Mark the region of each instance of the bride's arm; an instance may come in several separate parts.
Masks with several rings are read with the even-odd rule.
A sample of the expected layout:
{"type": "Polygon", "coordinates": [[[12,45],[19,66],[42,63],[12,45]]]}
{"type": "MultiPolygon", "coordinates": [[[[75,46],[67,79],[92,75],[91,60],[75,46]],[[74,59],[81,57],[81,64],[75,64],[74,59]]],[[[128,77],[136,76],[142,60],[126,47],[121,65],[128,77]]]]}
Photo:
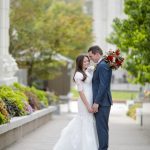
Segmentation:
{"type": "Polygon", "coordinates": [[[88,112],[92,113],[93,111],[93,110],[89,104],[83,91],[79,91],[79,94],[81,99],[86,107],[88,111],[88,112]]]}
{"type": "Polygon", "coordinates": [[[85,95],[83,91],[83,81],[80,79],[83,79],[79,76],[78,78],[78,75],[76,79],[75,77],[75,80],[79,94],[81,99],[89,112],[93,112],[92,108],[88,102],[85,95]]]}

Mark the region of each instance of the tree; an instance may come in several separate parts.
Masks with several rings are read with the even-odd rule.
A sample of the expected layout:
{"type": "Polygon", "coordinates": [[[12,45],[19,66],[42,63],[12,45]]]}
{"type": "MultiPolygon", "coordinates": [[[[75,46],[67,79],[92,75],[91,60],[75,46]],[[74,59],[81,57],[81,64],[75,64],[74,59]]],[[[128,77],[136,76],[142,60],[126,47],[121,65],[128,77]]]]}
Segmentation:
{"type": "Polygon", "coordinates": [[[52,4],[47,11],[47,12],[43,18],[41,18],[42,20],[40,25],[46,27],[42,29],[44,33],[48,32],[50,34],[44,34],[44,39],[48,39],[51,47],[53,49],[55,49],[55,52],[65,55],[74,59],[77,55],[86,50],[87,47],[91,44],[92,40],[92,22],[91,18],[83,13],[82,8],[80,3],[70,2],[71,3],[59,2],[59,1],[52,4]],[[49,28],[49,30],[48,31],[45,29],[49,28]]]}
{"type": "Polygon", "coordinates": [[[18,63],[20,68],[28,68],[28,83],[32,84],[31,83],[33,78],[37,77],[37,73],[39,79],[49,79],[54,77],[58,74],[60,74],[61,66],[66,64],[53,60],[52,57],[58,53],[74,59],[77,55],[85,50],[92,41],[92,22],[91,18],[82,12],[82,7],[81,3],[68,2],[57,0],[56,1],[48,0],[16,0],[11,2],[11,9],[10,20],[11,24],[10,29],[10,52],[16,59],[18,63]]]}
{"type": "Polygon", "coordinates": [[[124,11],[127,17],[124,19],[120,19],[118,18],[114,19],[113,24],[113,30],[114,30],[107,39],[109,43],[117,45],[122,51],[126,52],[127,55],[125,67],[134,78],[134,82],[137,83],[141,83],[143,84],[147,82],[150,82],[150,1],[148,0],[125,0],[125,7],[124,11]]]}

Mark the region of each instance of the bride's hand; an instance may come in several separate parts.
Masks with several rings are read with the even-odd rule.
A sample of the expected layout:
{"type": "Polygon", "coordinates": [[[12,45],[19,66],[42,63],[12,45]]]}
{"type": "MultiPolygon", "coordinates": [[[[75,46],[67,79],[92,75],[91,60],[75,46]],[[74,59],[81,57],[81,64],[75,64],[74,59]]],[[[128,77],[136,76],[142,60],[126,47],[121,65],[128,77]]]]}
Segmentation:
{"type": "Polygon", "coordinates": [[[89,113],[93,113],[93,110],[91,106],[87,106],[88,111],[89,113]]]}

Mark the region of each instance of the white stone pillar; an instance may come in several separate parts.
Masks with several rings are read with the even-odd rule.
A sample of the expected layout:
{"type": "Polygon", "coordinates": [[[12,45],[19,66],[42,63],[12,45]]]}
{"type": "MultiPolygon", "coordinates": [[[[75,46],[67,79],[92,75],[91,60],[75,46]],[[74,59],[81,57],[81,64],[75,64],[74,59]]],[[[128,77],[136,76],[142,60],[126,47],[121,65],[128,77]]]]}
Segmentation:
{"type": "MultiPolygon", "coordinates": [[[[108,27],[107,32],[107,36],[113,31],[112,26],[112,25],[114,18],[118,17],[116,18],[122,18],[123,16],[123,1],[125,0],[108,0],[108,14],[107,12],[108,16],[108,20],[107,29],[108,27]]],[[[114,49],[117,47],[114,45],[112,45],[108,43],[108,49],[114,49]]]]}
{"type": "Polygon", "coordinates": [[[96,44],[100,46],[104,51],[107,50],[106,36],[107,34],[107,7],[108,3],[107,5],[108,1],[107,3],[108,0],[93,0],[93,31],[95,39],[94,45],[95,44],[96,44]]]}
{"type": "Polygon", "coordinates": [[[17,79],[14,75],[18,69],[17,65],[15,61],[11,55],[9,53],[9,9],[10,1],[8,0],[0,0],[0,85],[3,84],[8,84],[6,85],[12,84],[12,83],[17,81],[17,79]]]}

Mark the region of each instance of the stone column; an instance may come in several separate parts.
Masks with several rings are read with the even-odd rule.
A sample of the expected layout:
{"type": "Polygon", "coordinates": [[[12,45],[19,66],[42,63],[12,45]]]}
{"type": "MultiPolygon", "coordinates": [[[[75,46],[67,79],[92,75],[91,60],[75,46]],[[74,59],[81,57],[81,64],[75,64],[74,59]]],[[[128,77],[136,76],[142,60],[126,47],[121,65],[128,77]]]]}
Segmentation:
{"type": "Polygon", "coordinates": [[[17,79],[14,75],[18,69],[17,65],[15,61],[11,55],[9,53],[9,9],[10,1],[8,0],[0,0],[0,85],[3,84],[8,84],[6,85],[12,84],[12,83],[17,81],[17,79]]]}
{"type": "MultiPolygon", "coordinates": [[[[108,0],[108,14],[107,12],[108,16],[108,20],[107,29],[108,27],[107,31],[107,35],[108,35],[113,31],[112,27],[113,19],[117,17],[118,18],[123,18],[123,13],[124,15],[123,10],[123,0],[108,0]]],[[[117,47],[114,45],[112,45],[108,43],[108,49],[114,49],[117,47]]]]}
{"type": "Polygon", "coordinates": [[[93,0],[93,29],[95,40],[94,44],[96,44],[100,46],[104,51],[107,50],[107,44],[105,38],[106,40],[107,30],[107,7],[108,3],[107,5],[108,1],[107,3],[108,0],[93,0]]]}

